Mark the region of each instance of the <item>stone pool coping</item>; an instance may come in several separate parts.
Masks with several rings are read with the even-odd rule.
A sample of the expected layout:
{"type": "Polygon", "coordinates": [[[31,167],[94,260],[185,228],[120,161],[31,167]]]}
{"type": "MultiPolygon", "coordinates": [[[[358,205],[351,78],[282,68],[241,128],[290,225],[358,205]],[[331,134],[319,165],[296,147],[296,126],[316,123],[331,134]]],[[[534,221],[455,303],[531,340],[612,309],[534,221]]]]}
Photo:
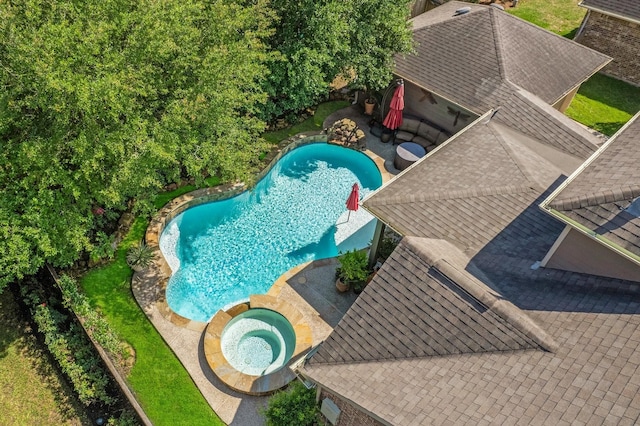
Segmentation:
{"type": "Polygon", "coordinates": [[[303,314],[292,305],[282,299],[267,295],[250,295],[249,303],[242,303],[226,311],[219,310],[209,323],[206,329],[204,339],[204,352],[208,364],[221,381],[231,388],[239,392],[251,395],[265,395],[273,392],[285,386],[297,376],[288,368],[298,357],[306,353],[312,346],[312,335],[310,326],[304,320],[303,314]],[[229,364],[222,352],[221,339],[223,330],[232,318],[248,310],[257,308],[269,309],[280,314],[286,318],[294,329],[296,341],[295,347],[291,358],[286,365],[274,372],[263,376],[255,376],[242,373],[229,364]]]}
{"type": "MultiPolygon", "coordinates": [[[[239,194],[247,189],[244,183],[218,185],[214,187],[198,189],[182,195],[172,200],[160,209],[151,221],[144,236],[146,244],[154,254],[154,261],[146,270],[136,274],[134,287],[134,297],[148,315],[150,305],[155,305],[159,313],[167,320],[177,326],[196,331],[204,331],[208,323],[188,319],[171,310],[166,300],[166,289],[172,272],[159,247],[159,239],[166,225],[174,218],[188,208],[212,201],[230,198],[239,194]]],[[[270,171],[280,158],[293,149],[307,144],[327,142],[326,134],[304,134],[288,139],[289,143],[275,153],[269,164],[257,177],[257,182],[270,171]]],[[[381,173],[383,185],[394,176],[383,167],[385,160],[368,149],[363,152],[373,160],[381,173]]],[[[276,283],[286,277],[286,272],[276,283]]]]}

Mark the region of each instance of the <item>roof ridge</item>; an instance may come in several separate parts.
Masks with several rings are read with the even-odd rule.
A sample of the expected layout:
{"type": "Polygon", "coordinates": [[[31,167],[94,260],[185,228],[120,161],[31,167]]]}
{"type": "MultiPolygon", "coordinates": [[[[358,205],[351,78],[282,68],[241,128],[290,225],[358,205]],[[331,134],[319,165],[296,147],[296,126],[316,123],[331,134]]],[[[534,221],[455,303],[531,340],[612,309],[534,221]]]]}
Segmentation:
{"type": "Polygon", "coordinates": [[[504,298],[500,294],[466,271],[461,271],[439,253],[422,249],[419,244],[422,239],[418,237],[405,237],[403,242],[415,252],[420,254],[425,262],[457,287],[515,328],[524,335],[529,338],[546,351],[553,352],[558,349],[558,344],[523,311],[504,298]]]}
{"type": "Polygon", "coordinates": [[[636,184],[631,184],[590,194],[584,194],[580,196],[575,196],[564,199],[554,200],[548,204],[550,208],[561,211],[565,211],[601,205],[607,203],[612,203],[631,200],[640,197],[640,185],[636,184]]]}
{"type": "Polygon", "coordinates": [[[446,189],[431,191],[427,193],[404,195],[390,197],[385,200],[385,204],[389,202],[396,204],[407,204],[417,202],[443,200],[462,199],[477,198],[489,196],[515,194],[533,191],[539,192],[544,189],[538,187],[537,182],[533,181],[534,184],[509,185],[481,188],[472,188],[461,190],[457,190],[451,191],[446,189]]]}
{"type": "Polygon", "coordinates": [[[502,41],[501,33],[498,27],[498,20],[495,16],[496,13],[500,12],[497,8],[493,7],[489,7],[489,14],[492,30],[493,35],[497,60],[499,66],[499,70],[500,78],[507,81],[511,82],[508,78],[505,68],[505,63],[502,52],[503,54],[504,45],[502,41]]]}
{"type": "Polygon", "coordinates": [[[546,351],[551,352],[555,352],[559,346],[550,335],[541,328],[524,312],[498,294],[494,294],[491,289],[469,274],[463,277],[463,273],[444,259],[440,259],[431,266],[457,286],[461,288],[485,306],[507,322],[512,325],[546,351]]]}

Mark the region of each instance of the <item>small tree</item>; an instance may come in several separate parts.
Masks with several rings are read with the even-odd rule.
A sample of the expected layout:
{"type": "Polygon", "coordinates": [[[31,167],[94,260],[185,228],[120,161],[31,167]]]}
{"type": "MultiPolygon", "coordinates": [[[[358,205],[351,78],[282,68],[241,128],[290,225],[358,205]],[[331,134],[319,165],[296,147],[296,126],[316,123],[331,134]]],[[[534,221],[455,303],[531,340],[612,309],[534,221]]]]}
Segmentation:
{"type": "Polygon", "coordinates": [[[307,389],[300,381],[293,381],[285,391],[278,392],[270,398],[267,407],[264,412],[268,426],[309,426],[317,424],[318,409],[315,399],[315,391],[312,389],[307,389]]]}

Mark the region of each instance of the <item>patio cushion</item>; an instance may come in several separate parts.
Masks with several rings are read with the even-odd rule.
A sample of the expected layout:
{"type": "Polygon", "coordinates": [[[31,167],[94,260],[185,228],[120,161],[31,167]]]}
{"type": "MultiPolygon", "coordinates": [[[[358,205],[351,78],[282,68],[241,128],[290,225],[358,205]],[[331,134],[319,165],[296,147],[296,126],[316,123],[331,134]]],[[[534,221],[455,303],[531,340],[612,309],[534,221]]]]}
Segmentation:
{"type": "Polygon", "coordinates": [[[411,132],[405,131],[399,130],[401,131],[398,131],[395,137],[396,142],[397,141],[404,141],[404,142],[408,141],[412,141],[415,135],[411,132]]]}
{"type": "Polygon", "coordinates": [[[415,136],[412,141],[420,145],[428,151],[428,148],[431,147],[435,146],[434,142],[425,138],[421,136],[415,136]]]}
{"type": "Polygon", "coordinates": [[[419,120],[411,119],[404,119],[400,127],[399,126],[399,130],[404,131],[415,134],[418,133],[418,128],[420,124],[421,124],[419,120]]]}
{"type": "Polygon", "coordinates": [[[449,136],[448,134],[444,132],[440,132],[435,139],[435,143],[438,145],[442,144],[445,141],[449,138],[449,136]]]}

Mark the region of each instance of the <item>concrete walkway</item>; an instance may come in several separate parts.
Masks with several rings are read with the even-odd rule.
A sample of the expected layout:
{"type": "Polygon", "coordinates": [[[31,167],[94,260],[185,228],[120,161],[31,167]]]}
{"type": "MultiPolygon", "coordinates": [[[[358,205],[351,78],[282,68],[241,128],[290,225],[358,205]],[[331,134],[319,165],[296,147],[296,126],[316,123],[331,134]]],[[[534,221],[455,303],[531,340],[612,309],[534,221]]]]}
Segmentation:
{"type": "MultiPolygon", "coordinates": [[[[205,323],[192,321],[169,312],[163,296],[170,270],[160,254],[155,265],[142,272],[136,272],[132,280],[132,289],[135,297],[147,316],[182,363],[212,408],[224,422],[230,425],[257,426],[265,424],[260,411],[266,403],[267,397],[248,396],[230,390],[214,375],[204,355],[204,337],[205,323]]],[[[272,296],[284,298],[302,313],[307,324],[311,327],[313,345],[317,345],[329,335],[357,297],[351,293],[341,294],[335,290],[335,277],[336,259],[326,259],[301,265],[284,274],[267,293],[272,296]]],[[[351,118],[366,134],[367,154],[374,158],[386,181],[399,172],[393,167],[394,145],[383,143],[369,132],[369,116],[363,116],[361,106],[351,106],[329,116],[324,124],[325,128],[342,118],[351,118]]],[[[159,253],[158,243],[159,235],[168,216],[160,220],[155,219],[149,227],[145,239],[148,245],[159,253]]]]}

